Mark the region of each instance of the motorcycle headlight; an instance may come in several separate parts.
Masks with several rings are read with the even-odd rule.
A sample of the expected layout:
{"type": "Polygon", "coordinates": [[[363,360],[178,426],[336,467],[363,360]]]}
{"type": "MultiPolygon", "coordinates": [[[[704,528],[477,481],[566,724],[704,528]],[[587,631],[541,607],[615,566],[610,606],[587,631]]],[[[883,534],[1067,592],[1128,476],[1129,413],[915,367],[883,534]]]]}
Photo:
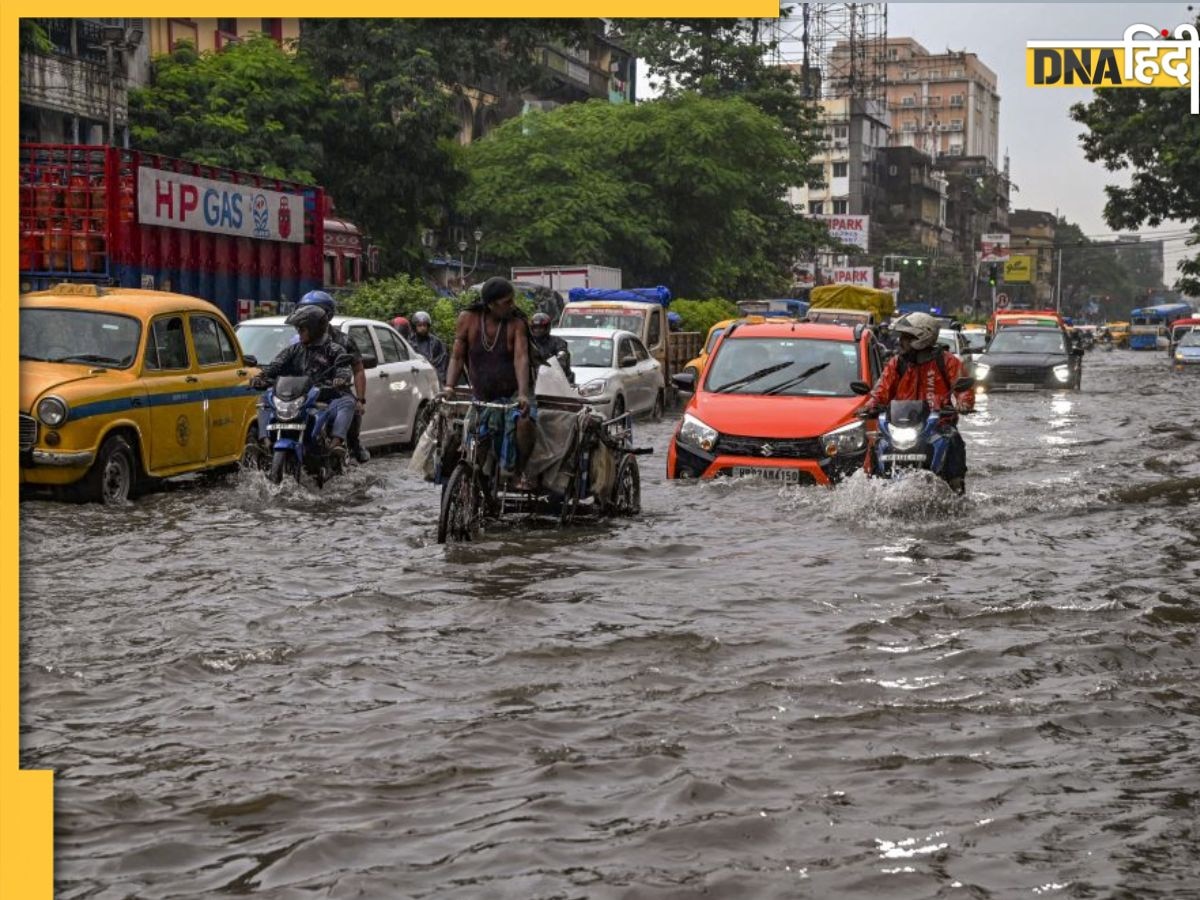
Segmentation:
{"type": "Polygon", "coordinates": [[[686,413],[678,433],[678,440],[684,443],[689,444],[705,451],[710,451],[714,448],[720,433],[706,424],[699,419],[686,413]]]}
{"type": "Polygon", "coordinates": [[[1053,373],[1056,379],[1060,382],[1065,383],[1070,380],[1070,374],[1069,365],[1064,364],[1053,367],[1053,373]]]}
{"type": "Polygon", "coordinates": [[[274,407],[277,417],[282,420],[290,420],[296,418],[304,407],[306,398],[302,397],[296,398],[292,400],[285,400],[275,397],[273,400],[274,407]]]}
{"type": "Polygon", "coordinates": [[[823,435],[821,441],[826,455],[831,456],[842,454],[851,454],[862,450],[866,442],[864,426],[862,422],[853,422],[823,435]]]}
{"type": "Polygon", "coordinates": [[[919,429],[911,426],[896,426],[889,429],[892,444],[896,449],[903,450],[910,449],[917,445],[919,434],[919,429]]]}
{"type": "Polygon", "coordinates": [[[607,383],[605,379],[596,379],[583,385],[578,388],[578,393],[584,397],[590,397],[597,396],[603,393],[607,383]]]}
{"type": "Polygon", "coordinates": [[[990,366],[985,363],[977,361],[974,365],[974,376],[978,379],[982,379],[986,378],[990,370],[990,366]]]}
{"type": "Polygon", "coordinates": [[[41,400],[37,405],[37,417],[45,424],[52,427],[60,426],[67,419],[68,409],[66,403],[58,397],[50,396],[41,400]]]}

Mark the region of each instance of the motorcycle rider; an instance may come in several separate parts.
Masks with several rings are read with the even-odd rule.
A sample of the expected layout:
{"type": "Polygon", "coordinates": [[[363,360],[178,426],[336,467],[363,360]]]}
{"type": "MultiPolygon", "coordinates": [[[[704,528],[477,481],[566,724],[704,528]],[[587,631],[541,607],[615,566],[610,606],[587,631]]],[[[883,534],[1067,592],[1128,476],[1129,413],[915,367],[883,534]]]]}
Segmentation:
{"type": "MultiPolygon", "coordinates": [[[[362,420],[366,399],[366,376],[361,351],[353,338],[330,327],[329,332],[332,340],[342,345],[350,355],[355,397],[355,413],[348,435],[348,446],[356,461],[361,464],[370,460],[370,453],[361,443],[360,436],[362,420]]],[[[312,305],[320,307],[326,314],[327,321],[330,325],[336,313],[336,303],[327,292],[320,290],[308,291],[300,300],[298,306],[312,305]]]]}
{"type": "Polygon", "coordinates": [[[407,341],[411,340],[411,329],[409,320],[403,316],[398,316],[393,319],[391,323],[394,329],[407,341]]]}
{"type": "Polygon", "coordinates": [[[543,312],[537,312],[530,319],[531,354],[540,358],[539,362],[556,357],[561,353],[565,355],[561,361],[564,373],[571,384],[575,383],[574,375],[570,366],[570,355],[569,346],[564,339],[550,333],[551,319],[549,315],[543,312]]]}
{"type": "MultiPolygon", "coordinates": [[[[959,358],[938,344],[939,323],[932,315],[917,312],[905,315],[892,324],[891,332],[898,337],[899,350],[887,363],[869,395],[869,404],[858,413],[863,417],[873,416],[885,411],[892,400],[924,400],[932,411],[952,407],[963,414],[974,410],[974,388],[955,393],[953,386],[962,375],[962,365],[959,358]]],[[[965,444],[954,425],[957,417],[943,417],[942,424],[950,435],[950,443],[942,475],[952,489],[960,494],[965,490],[964,480],[967,469],[965,444]]]]}
{"type": "Polygon", "coordinates": [[[445,385],[449,358],[448,353],[443,342],[431,332],[432,319],[426,311],[418,311],[413,316],[411,322],[413,336],[410,340],[410,344],[415,351],[431,363],[435,370],[441,383],[445,385]]]}
{"type": "MultiPolygon", "coordinates": [[[[355,403],[350,388],[352,377],[349,354],[344,347],[331,339],[329,326],[324,310],[314,303],[297,307],[285,322],[298,330],[299,342],[286,347],[251,380],[250,387],[263,391],[272,380],[282,375],[308,376],[318,385],[329,384],[336,395],[328,403],[332,418],[330,453],[344,457],[346,440],[355,410],[355,403]]],[[[258,413],[259,435],[268,435],[270,410],[263,404],[258,413]]]]}

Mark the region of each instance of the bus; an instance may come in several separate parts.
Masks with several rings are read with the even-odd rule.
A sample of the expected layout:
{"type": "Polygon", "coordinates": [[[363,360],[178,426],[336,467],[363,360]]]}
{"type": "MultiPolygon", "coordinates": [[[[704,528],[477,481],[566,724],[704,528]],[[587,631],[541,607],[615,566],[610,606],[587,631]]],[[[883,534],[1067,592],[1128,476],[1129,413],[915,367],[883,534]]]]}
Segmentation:
{"type": "Polygon", "coordinates": [[[1186,303],[1173,303],[1133,309],[1130,315],[1130,329],[1129,348],[1135,350],[1168,349],[1171,326],[1176,320],[1194,315],[1192,307],[1186,303]]]}

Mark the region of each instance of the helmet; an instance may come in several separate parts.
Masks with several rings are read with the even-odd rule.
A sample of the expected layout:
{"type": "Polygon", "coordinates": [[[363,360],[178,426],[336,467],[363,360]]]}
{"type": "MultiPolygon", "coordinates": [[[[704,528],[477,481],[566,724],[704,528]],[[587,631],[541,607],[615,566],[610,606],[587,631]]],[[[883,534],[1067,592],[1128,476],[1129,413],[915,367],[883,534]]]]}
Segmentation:
{"type": "Polygon", "coordinates": [[[509,280],[500,276],[495,276],[484,282],[480,291],[480,296],[484,303],[489,305],[514,294],[514,288],[509,280]]]}
{"type": "Polygon", "coordinates": [[[543,331],[543,333],[548,333],[551,325],[551,319],[549,315],[543,312],[536,312],[530,319],[530,326],[531,330],[543,331]]]}
{"type": "Polygon", "coordinates": [[[404,336],[407,337],[410,333],[410,327],[409,320],[403,316],[398,316],[393,319],[391,323],[394,328],[404,336]]]}
{"type": "Polygon", "coordinates": [[[324,311],[321,307],[314,304],[300,305],[286,318],[286,324],[293,326],[298,329],[307,329],[311,335],[318,337],[324,333],[328,321],[324,311]]]}
{"type": "Polygon", "coordinates": [[[914,312],[901,317],[892,327],[892,332],[898,335],[909,335],[912,339],[912,349],[921,350],[932,348],[937,341],[939,330],[939,322],[932,316],[926,313],[914,312]]]}
{"type": "Polygon", "coordinates": [[[323,310],[328,318],[332,319],[336,312],[336,305],[334,300],[327,292],[319,290],[313,290],[305,294],[300,300],[298,306],[314,305],[319,307],[323,310]]]}
{"type": "Polygon", "coordinates": [[[423,324],[427,326],[431,326],[432,322],[430,315],[424,311],[418,311],[413,316],[411,321],[412,327],[415,327],[423,324]]]}

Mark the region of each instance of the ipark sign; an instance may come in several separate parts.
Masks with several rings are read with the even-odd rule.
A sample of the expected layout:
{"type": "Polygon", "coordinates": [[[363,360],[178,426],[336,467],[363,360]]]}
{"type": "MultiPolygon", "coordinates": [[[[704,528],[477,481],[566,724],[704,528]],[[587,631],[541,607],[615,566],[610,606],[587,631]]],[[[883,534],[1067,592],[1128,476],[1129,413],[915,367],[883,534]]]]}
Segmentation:
{"type": "Polygon", "coordinates": [[[865,215],[816,215],[815,218],[825,223],[831,236],[845,244],[855,246],[864,251],[868,250],[869,227],[870,217],[865,215]]]}
{"type": "Polygon", "coordinates": [[[142,166],[138,171],[138,223],[249,238],[297,243],[304,243],[303,212],[303,197],[249,185],[235,184],[142,166]]]}

